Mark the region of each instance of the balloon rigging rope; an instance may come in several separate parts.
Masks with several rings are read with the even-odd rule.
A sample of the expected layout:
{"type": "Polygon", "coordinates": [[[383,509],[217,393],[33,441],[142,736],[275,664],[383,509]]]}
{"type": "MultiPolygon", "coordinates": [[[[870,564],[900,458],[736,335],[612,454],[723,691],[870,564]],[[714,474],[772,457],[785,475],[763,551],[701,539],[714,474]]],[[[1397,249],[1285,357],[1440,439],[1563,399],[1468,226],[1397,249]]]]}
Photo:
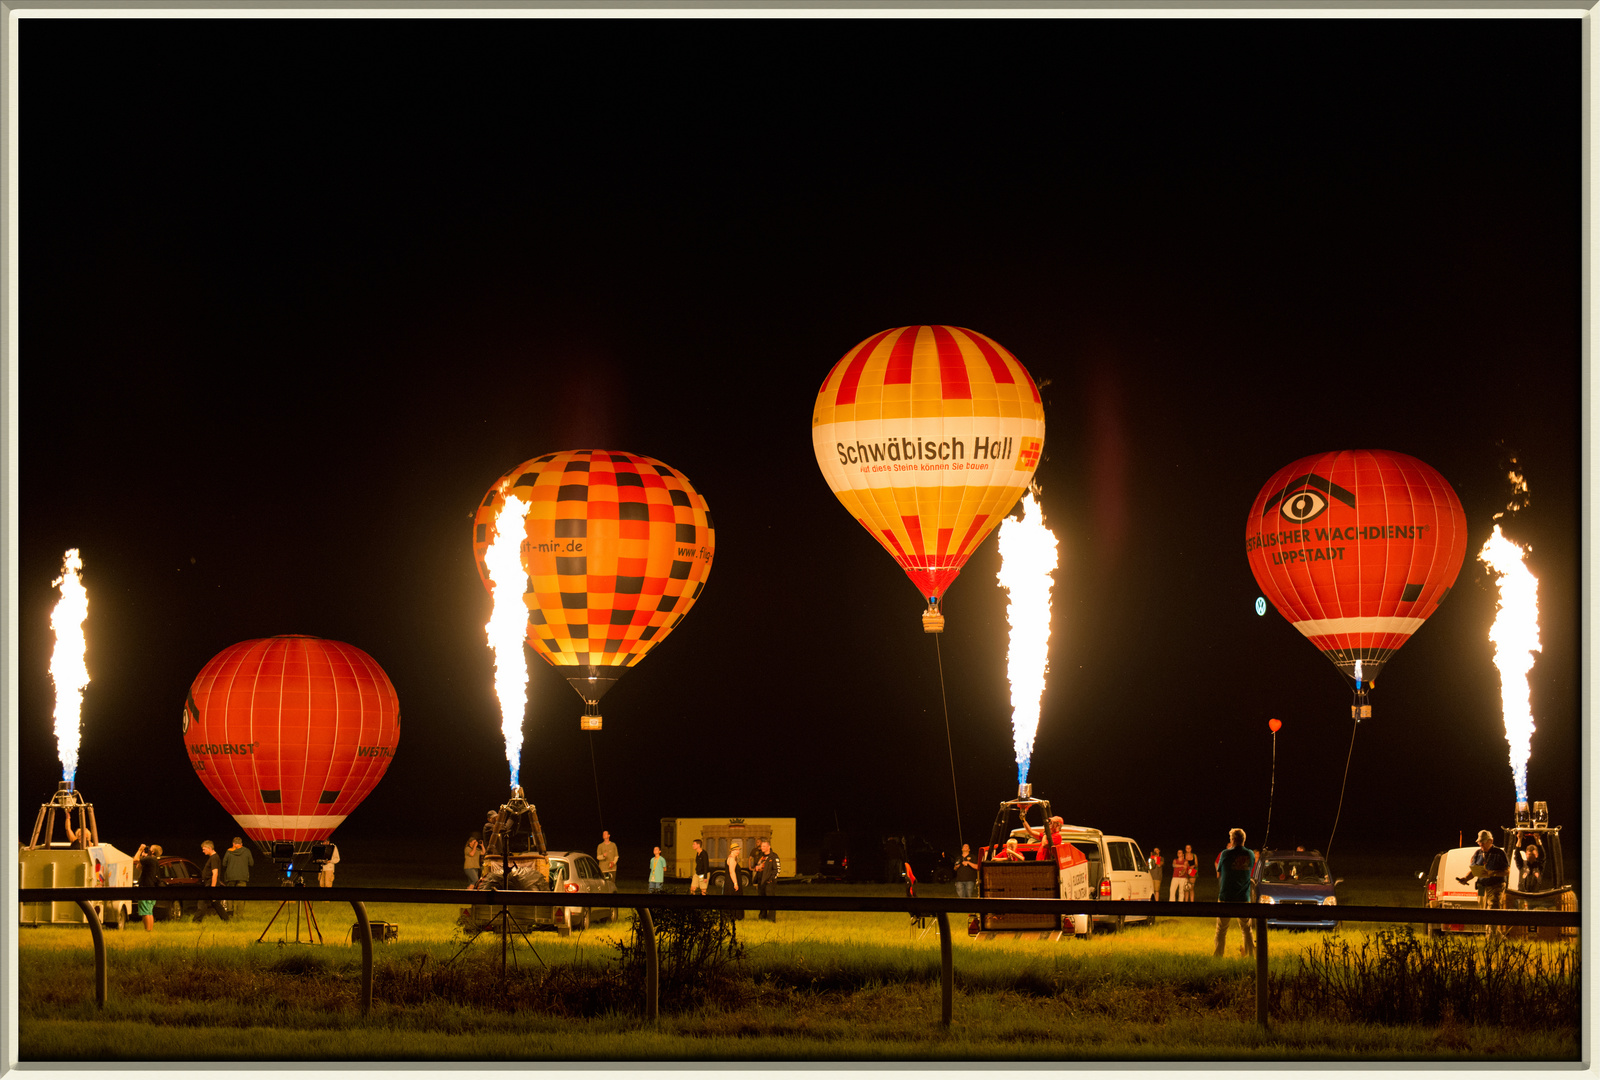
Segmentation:
{"type": "Polygon", "coordinates": [[[594,737],[591,731],[589,741],[591,753],[591,762],[594,778],[596,796],[597,814],[602,831],[604,831],[603,812],[601,807],[600,792],[597,767],[594,748],[594,737]]]}
{"type": "Polygon", "coordinates": [[[936,655],[938,666],[942,701],[951,767],[953,795],[957,817],[958,831],[958,842],[964,845],[964,836],[962,832],[958,793],[948,712],[948,705],[942,673],[942,650],[939,639],[941,635],[935,633],[936,655]]]}
{"type": "Polygon", "coordinates": [[[1323,854],[1325,859],[1331,854],[1331,846],[1342,808],[1342,803],[1348,778],[1348,773],[1356,731],[1359,725],[1359,717],[1353,721],[1352,733],[1343,780],[1342,779],[1340,797],[1335,819],[1326,850],[1323,854]]]}

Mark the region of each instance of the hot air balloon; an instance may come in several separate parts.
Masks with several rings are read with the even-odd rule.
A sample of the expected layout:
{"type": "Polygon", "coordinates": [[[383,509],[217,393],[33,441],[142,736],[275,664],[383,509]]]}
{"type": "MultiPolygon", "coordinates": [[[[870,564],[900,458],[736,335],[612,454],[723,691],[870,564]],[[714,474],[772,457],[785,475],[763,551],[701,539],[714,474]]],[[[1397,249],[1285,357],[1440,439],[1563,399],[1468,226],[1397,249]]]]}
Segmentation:
{"type": "Polygon", "coordinates": [[[1030,375],[1010,352],[983,334],[955,326],[899,326],[874,335],[848,351],[829,372],[817,397],[812,422],[814,454],[831,489],[848,510],[905,571],[928,605],[922,620],[927,633],[943,631],[942,597],[974,550],[1013,507],[1030,484],[1044,445],[1044,415],[1040,394],[1030,375]]]}
{"type": "Polygon", "coordinates": [[[194,680],[183,708],[183,738],[193,766],[208,791],[265,852],[276,842],[294,842],[300,852],[328,838],[382,778],[394,756],[400,733],[398,696],[384,671],[367,653],[349,644],[305,635],[282,635],[234,644],[213,657],[194,680]]]}
{"type": "Polygon", "coordinates": [[[585,728],[599,729],[598,702],[628,668],[635,666],[676,628],[701,594],[714,555],[715,533],[707,503],[682,473],[655,459],[630,453],[600,450],[576,450],[542,455],[509,469],[481,501],[474,523],[474,560],[487,590],[492,580],[484,560],[505,497],[512,493],[529,503],[521,552],[528,588],[523,597],[529,611],[526,641],[547,663],[559,668],[586,705],[585,728]]]}
{"type": "Polygon", "coordinates": [[[1309,455],[1282,468],[1269,479],[1251,506],[1245,532],[1248,563],[1263,593],[1284,616],[1354,683],[1356,719],[1371,715],[1368,692],[1387,661],[1448,595],[1463,562],[1467,539],[1465,516],[1455,492],[1439,473],[1414,457],[1389,451],[1355,450],[1309,455]]]}

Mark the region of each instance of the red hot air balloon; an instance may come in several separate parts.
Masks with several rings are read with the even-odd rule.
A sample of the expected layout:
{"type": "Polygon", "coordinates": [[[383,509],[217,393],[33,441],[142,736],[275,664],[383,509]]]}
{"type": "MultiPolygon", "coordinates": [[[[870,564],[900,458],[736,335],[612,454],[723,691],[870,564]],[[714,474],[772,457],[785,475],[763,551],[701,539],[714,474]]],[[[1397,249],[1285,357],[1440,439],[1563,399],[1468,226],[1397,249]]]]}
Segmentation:
{"type": "Polygon", "coordinates": [[[1364,696],[1387,661],[1449,594],[1465,557],[1467,534],[1464,513],[1455,492],[1436,470],[1407,454],[1373,450],[1350,450],[1311,455],[1285,466],[1267,480],[1250,509],[1246,530],[1246,558],[1262,591],[1275,607],[1356,685],[1358,716],[1371,715],[1364,696]]]}
{"type": "Polygon", "coordinates": [[[284,635],[242,642],[225,649],[208,662],[193,682],[183,711],[183,737],[193,766],[205,787],[263,850],[276,841],[292,841],[303,850],[312,842],[326,840],[378,783],[394,756],[400,732],[398,696],[385,673],[369,655],[350,644],[303,635],[284,635]]]}

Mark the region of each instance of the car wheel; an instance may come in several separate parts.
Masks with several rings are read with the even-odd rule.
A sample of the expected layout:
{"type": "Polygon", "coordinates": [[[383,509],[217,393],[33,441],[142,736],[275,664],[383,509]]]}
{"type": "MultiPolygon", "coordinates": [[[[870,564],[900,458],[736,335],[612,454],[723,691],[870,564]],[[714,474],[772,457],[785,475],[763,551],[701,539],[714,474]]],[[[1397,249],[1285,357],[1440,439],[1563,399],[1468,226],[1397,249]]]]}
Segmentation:
{"type": "Polygon", "coordinates": [[[127,916],[127,912],[119,905],[113,905],[112,920],[108,925],[113,929],[120,930],[124,929],[127,916]]]}
{"type": "Polygon", "coordinates": [[[565,918],[555,923],[555,928],[559,937],[565,938],[570,936],[572,931],[568,921],[570,918],[570,914],[565,918]]]}
{"type": "Polygon", "coordinates": [[[581,933],[589,928],[589,909],[585,908],[580,911],[568,907],[567,914],[569,929],[581,933]]]}
{"type": "Polygon", "coordinates": [[[709,876],[708,889],[712,895],[722,895],[725,890],[727,879],[727,872],[724,870],[716,870],[709,876]]]}

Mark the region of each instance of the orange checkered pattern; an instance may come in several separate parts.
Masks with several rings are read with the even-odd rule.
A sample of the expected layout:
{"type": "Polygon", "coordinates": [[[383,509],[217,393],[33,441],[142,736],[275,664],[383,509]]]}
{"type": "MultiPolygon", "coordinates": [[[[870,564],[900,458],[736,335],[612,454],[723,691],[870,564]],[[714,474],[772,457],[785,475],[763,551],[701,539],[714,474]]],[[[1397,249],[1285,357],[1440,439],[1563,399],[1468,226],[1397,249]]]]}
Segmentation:
{"type": "Polygon", "coordinates": [[[895,559],[929,602],[937,603],[962,566],[1026,490],[1043,452],[1044,408],[1034,380],[1013,354],[988,336],[957,326],[892,327],[856,345],[835,364],[820,388],[813,412],[813,443],[819,466],[841,503],[895,559]]]}
{"type": "Polygon", "coordinates": [[[474,522],[474,556],[486,589],[490,579],[483,561],[507,493],[529,502],[521,564],[527,572],[528,644],[552,666],[631,667],[672,632],[700,595],[714,555],[714,526],[705,500],[682,473],[652,458],[628,453],[602,450],[578,450],[541,455],[507,471],[481,502],[474,522]]]}

